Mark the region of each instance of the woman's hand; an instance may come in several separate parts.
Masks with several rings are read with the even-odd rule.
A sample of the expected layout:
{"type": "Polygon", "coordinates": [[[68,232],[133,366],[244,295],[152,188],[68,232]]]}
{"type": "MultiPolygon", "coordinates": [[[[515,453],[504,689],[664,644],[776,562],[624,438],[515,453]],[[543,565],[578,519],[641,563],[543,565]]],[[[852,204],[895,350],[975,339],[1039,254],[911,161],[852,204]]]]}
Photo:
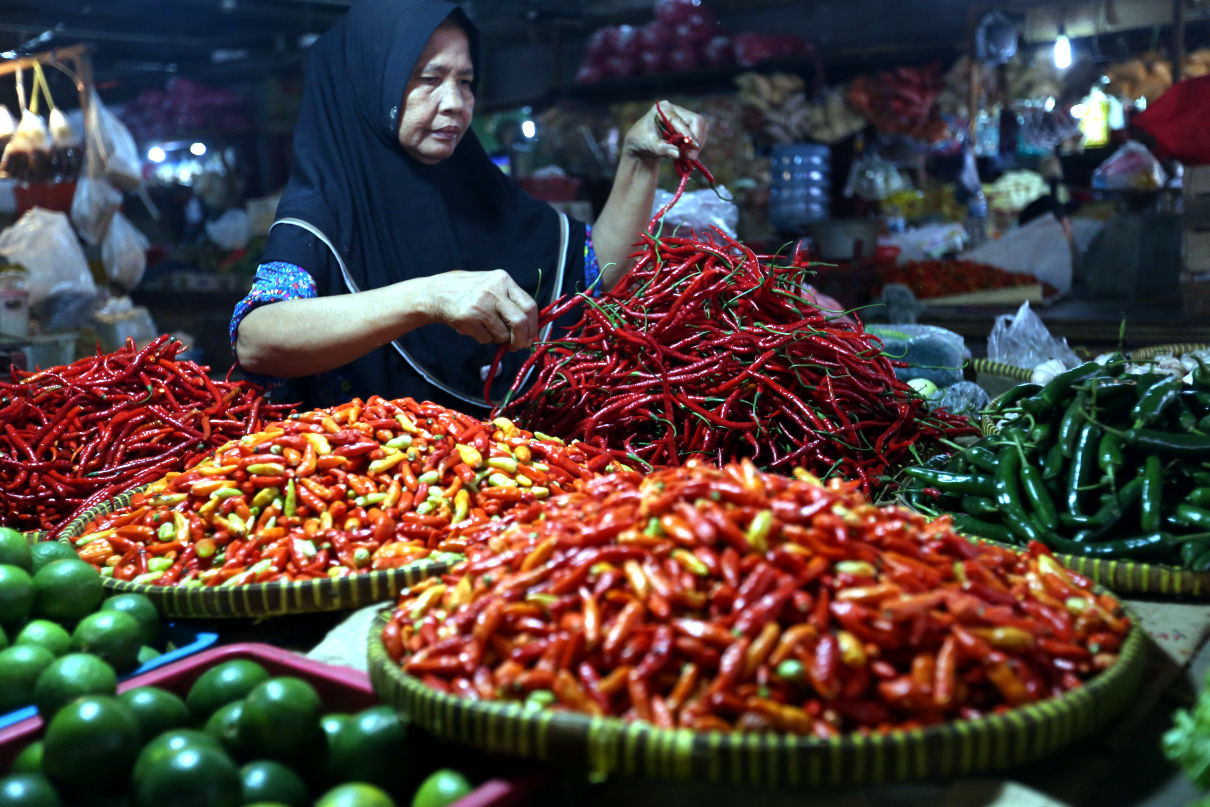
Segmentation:
{"type": "Polygon", "coordinates": [[[655,105],[628,130],[623,143],[622,153],[632,155],[645,161],[663,158],[676,159],[680,157],[697,158],[706,141],[708,125],[700,115],[662,99],[657,105],[676,133],[687,137],[691,140],[684,154],[677,146],[667,142],[657,122],[661,118],[655,105]]]}
{"type": "Polygon", "coordinates": [[[519,287],[508,273],[502,270],[475,272],[455,270],[430,277],[427,305],[432,320],[446,323],[460,334],[468,336],[481,343],[507,344],[512,351],[529,347],[538,336],[539,308],[530,295],[519,287]]]}

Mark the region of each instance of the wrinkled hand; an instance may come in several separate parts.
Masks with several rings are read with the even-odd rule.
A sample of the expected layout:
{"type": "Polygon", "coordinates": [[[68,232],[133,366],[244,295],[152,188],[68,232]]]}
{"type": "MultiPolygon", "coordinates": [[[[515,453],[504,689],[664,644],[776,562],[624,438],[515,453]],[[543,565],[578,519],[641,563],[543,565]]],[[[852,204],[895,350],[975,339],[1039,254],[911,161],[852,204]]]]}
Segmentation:
{"type": "Polygon", "coordinates": [[[538,335],[539,309],[532,297],[518,286],[508,273],[502,270],[475,272],[455,270],[432,277],[429,305],[433,319],[450,325],[459,334],[469,336],[481,343],[507,344],[512,351],[529,347],[538,335]]]}
{"type": "Polygon", "coordinates": [[[706,143],[708,124],[700,115],[662,99],[657,103],[676,133],[689,137],[692,142],[683,154],[677,146],[667,142],[657,123],[659,116],[655,105],[628,129],[623,145],[623,152],[648,160],[663,158],[676,159],[683,157],[695,160],[706,143]]]}

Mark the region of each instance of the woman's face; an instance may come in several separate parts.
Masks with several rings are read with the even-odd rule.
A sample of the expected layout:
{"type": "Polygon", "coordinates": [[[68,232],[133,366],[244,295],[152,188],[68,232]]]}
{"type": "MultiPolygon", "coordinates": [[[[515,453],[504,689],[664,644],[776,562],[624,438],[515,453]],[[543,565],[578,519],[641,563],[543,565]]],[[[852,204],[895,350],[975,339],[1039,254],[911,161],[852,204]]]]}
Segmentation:
{"type": "Polygon", "coordinates": [[[447,22],[436,29],[416,63],[405,89],[398,138],[403,149],[419,162],[432,165],[450,157],[470,125],[474,103],[472,84],[474,74],[468,39],[464,31],[455,23],[447,22]]]}

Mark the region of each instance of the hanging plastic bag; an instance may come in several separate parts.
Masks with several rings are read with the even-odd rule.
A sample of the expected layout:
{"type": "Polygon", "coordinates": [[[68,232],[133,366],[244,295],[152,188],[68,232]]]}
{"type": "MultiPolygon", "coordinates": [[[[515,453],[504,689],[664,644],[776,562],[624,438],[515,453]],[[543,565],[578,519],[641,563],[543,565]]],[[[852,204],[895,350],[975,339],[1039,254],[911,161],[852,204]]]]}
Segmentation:
{"type": "Polygon", "coordinates": [[[122,194],[103,177],[86,172],[77,182],[70,213],[71,220],[84,242],[94,246],[99,245],[104,237],[112,219],[122,204],[122,194]]]}
{"type": "Polygon", "coordinates": [[[20,217],[14,224],[0,232],[0,254],[12,263],[24,266],[29,273],[28,291],[31,305],[36,305],[46,299],[53,289],[58,293],[77,293],[95,296],[96,287],[82,248],[66,214],[35,207],[20,217]]]}
{"type": "Polygon", "coordinates": [[[1076,367],[1081,362],[1064,338],[1052,336],[1040,318],[1031,310],[1028,300],[1022,304],[1015,315],[1000,315],[996,319],[988,340],[988,357],[991,361],[1003,363],[1031,370],[1046,361],[1057,360],[1066,368],[1076,367]]]}
{"type": "Polygon", "coordinates": [[[207,236],[213,242],[224,249],[233,251],[245,248],[251,236],[249,217],[243,208],[232,208],[225,211],[218,219],[205,223],[205,229],[207,236]]]}
{"type": "Polygon", "coordinates": [[[11,113],[6,106],[0,105],[0,153],[1,155],[14,134],[16,123],[11,113]]]}
{"type": "Polygon", "coordinates": [[[0,171],[21,182],[30,183],[44,182],[52,176],[49,146],[49,137],[45,123],[37,114],[29,109],[23,109],[20,120],[0,160],[0,171]]]}
{"type": "Polygon", "coordinates": [[[1128,141],[1097,167],[1092,174],[1092,185],[1095,190],[1124,190],[1147,191],[1162,188],[1168,178],[1156,157],[1142,144],[1136,141],[1128,141]]]}
{"type": "Polygon", "coordinates": [[[85,150],[99,160],[100,172],[111,184],[122,190],[134,190],[142,183],[141,164],[134,140],[126,126],[102,103],[95,89],[90,89],[85,118],[85,150]]]}
{"type": "Polygon", "coordinates": [[[106,274],[112,284],[126,291],[133,289],[141,279],[146,267],[146,253],[149,246],[149,240],[120,213],[115,213],[111,218],[101,245],[101,255],[106,274]]]}

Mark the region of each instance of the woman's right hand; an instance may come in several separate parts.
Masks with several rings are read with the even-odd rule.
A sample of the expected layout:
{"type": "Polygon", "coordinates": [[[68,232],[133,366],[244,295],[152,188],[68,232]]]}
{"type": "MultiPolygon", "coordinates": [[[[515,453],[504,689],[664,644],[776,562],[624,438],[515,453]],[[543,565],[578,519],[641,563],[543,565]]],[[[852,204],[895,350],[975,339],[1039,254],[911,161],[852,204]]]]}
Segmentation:
{"type": "Polygon", "coordinates": [[[455,270],[430,277],[427,306],[433,319],[447,324],[460,334],[468,336],[481,343],[507,344],[512,351],[529,347],[538,336],[539,309],[532,297],[517,285],[510,275],[502,270],[475,272],[455,270]]]}

